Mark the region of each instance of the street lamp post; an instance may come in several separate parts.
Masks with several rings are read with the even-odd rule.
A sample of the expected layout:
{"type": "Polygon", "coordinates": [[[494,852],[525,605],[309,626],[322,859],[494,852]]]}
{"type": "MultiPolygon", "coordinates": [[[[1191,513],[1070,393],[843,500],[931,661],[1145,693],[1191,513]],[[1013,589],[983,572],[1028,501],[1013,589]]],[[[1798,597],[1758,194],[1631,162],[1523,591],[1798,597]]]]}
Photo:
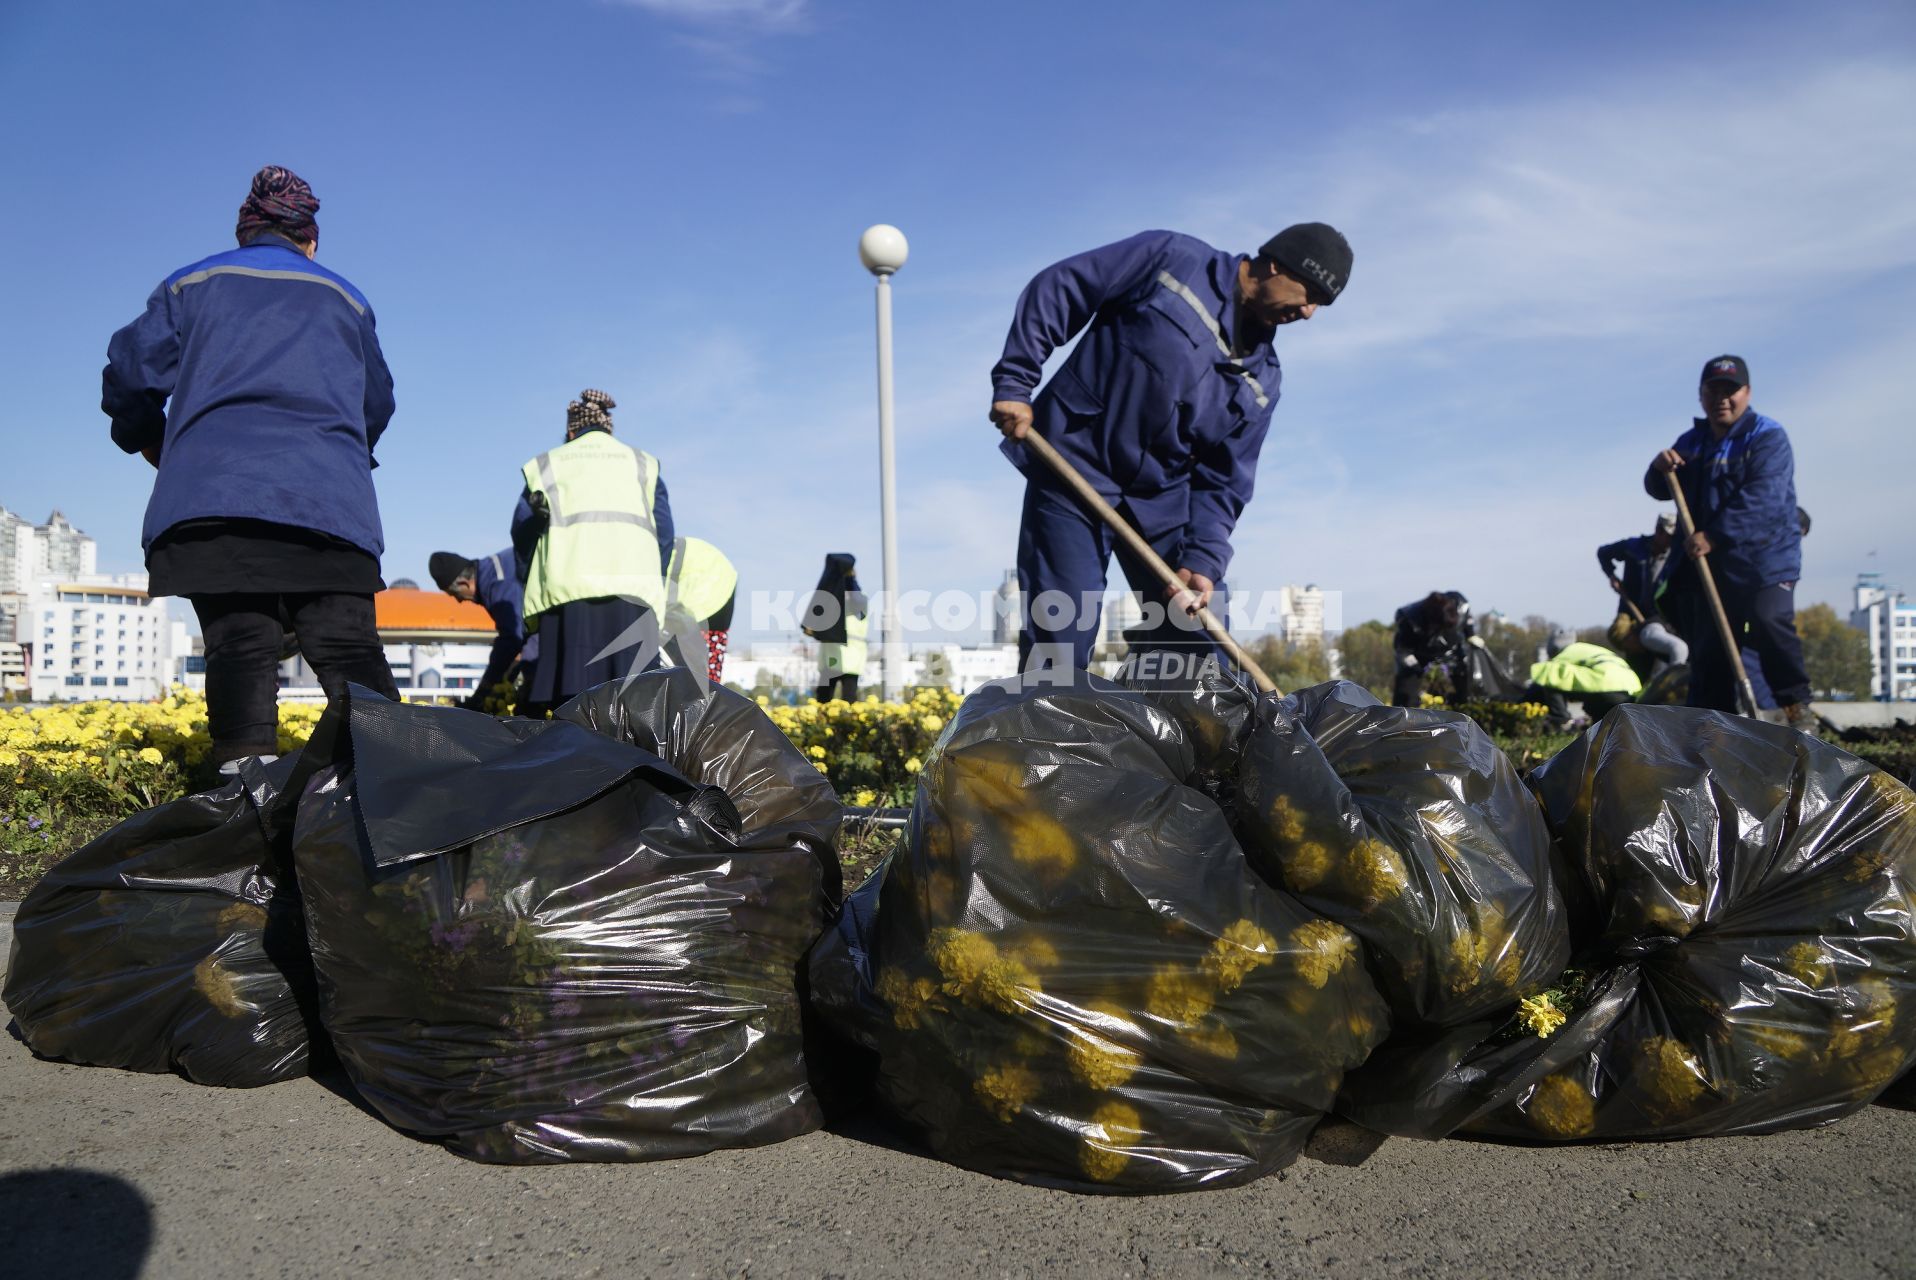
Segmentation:
{"type": "Polygon", "coordinates": [[[896,519],[892,334],[890,277],[904,265],[909,254],[906,238],[896,227],[880,223],[867,229],[859,240],[859,254],[862,265],[876,277],[876,303],[882,544],[883,554],[883,696],[888,700],[896,699],[901,691],[905,653],[898,627],[898,567],[896,519]]]}

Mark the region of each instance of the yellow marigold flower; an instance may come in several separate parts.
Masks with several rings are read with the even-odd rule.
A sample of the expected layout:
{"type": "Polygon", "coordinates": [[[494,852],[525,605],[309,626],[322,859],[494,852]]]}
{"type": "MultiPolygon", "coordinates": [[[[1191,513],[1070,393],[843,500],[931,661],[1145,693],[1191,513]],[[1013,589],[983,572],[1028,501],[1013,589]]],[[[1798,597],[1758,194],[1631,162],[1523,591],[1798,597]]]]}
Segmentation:
{"type": "Polygon", "coordinates": [[[896,969],[886,969],[876,984],[876,992],[891,1008],[895,1025],[901,1029],[909,1030],[916,1029],[922,1024],[922,1015],[937,995],[937,985],[928,977],[910,977],[896,969]]]}
{"type": "Polygon", "coordinates": [[[1546,992],[1521,999],[1518,1010],[1518,1021],[1524,1028],[1540,1038],[1548,1038],[1567,1022],[1567,1014],[1555,1005],[1550,994],[1546,992]]]}
{"type": "Polygon", "coordinates": [[[972,754],[950,760],[949,766],[953,774],[952,783],[964,794],[982,807],[1002,815],[1019,811],[1027,807],[1027,798],[1024,791],[1024,770],[1018,762],[972,754]]]}
{"type": "Polygon", "coordinates": [[[1275,960],[1276,938],[1247,919],[1241,919],[1226,927],[1219,938],[1213,941],[1202,960],[1202,967],[1224,994],[1235,991],[1248,973],[1275,960]]]}
{"type": "Polygon", "coordinates": [[[1216,1001],[1215,986],[1202,976],[1175,965],[1159,966],[1147,981],[1145,989],[1145,1006],[1148,1014],[1168,1022],[1181,1025],[1194,1024],[1210,1012],[1216,1001]]]}
{"type": "Polygon", "coordinates": [[[974,1083],[974,1091],[986,1108],[1002,1122],[1008,1123],[1039,1093],[1040,1081],[1036,1073],[1023,1063],[1015,1062],[995,1065],[986,1069],[974,1083]]]}
{"type": "Polygon", "coordinates": [[[239,901],[229,905],[220,912],[216,918],[216,927],[221,930],[231,930],[237,928],[261,928],[266,924],[267,913],[264,908],[251,902],[239,901]]]}
{"type": "Polygon", "coordinates": [[[1001,815],[1010,841],[1012,855],[1018,862],[1041,870],[1060,873],[1070,870],[1077,860],[1077,845],[1069,831],[1059,822],[1048,815],[1033,810],[1001,815]]]}
{"type": "Polygon", "coordinates": [[[194,971],[194,986],[207,1001],[225,1017],[239,1017],[248,1013],[249,1009],[238,993],[231,976],[218,963],[216,956],[209,955],[196,965],[194,971]]]}
{"type": "Polygon", "coordinates": [[[1215,1018],[1207,1018],[1198,1024],[1182,1028],[1179,1034],[1185,1041],[1201,1051],[1226,1060],[1235,1060],[1238,1054],[1238,1043],[1234,1034],[1223,1022],[1215,1018]]]}
{"type": "Polygon", "coordinates": [[[958,995],[975,984],[988,968],[999,959],[994,942],[980,933],[949,927],[933,929],[928,939],[928,949],[933,962],[945,979],[944,988],[947,994],[958,995]]]}
{"type": "Polygon", "coordinates": [[[1010,957],[1034,969],[1047,969],[1055,967],[1059,960],[1059,954],[1051,942],[1043,937],[1032,935],[1006,949],[1010,957]]]}
{"type": "Polygon", "coordinates": [[[1006,957],[989,965],[967,992],[977,1003],[999,1013],[1012,1013],[1029,1006],[1033,995],[1040,994],[1042,990],[1038,976],[1025,965],[1006,957]]]}
{"type": "Polygon", "coordinates": [[[1288,887],[1299,892],[1309,891],[1323,881],[1330,871],[1332,863],[1331,854],[1325,845],[1316,841],[1305,841],[1292,847],[1283,858],[1283,873],[1288,887]]]}
{"type": "Polygon", "coordinates": [[[877,797],[875,792],[870,789],[861,789],[855,793],[852,803],[857,807],[868,807],[875,804],[877,797]]]}
{"type": "Polygon", "coordinates": [[[905,762],[903,766],[906,772],[913,775],[919,773],[922,767],[922,761],[916,756],[908,758],[905,762]]]}
{"type": "Polygon", "coordinates": [[[1359,841],[1345,857],[1344,874],[1353,891],[1366,901],[1373,904],[1394,899],[1400,895],[1408,885],[1408,876],[1401,857],[1394,848],[1375,838],[1366,838],[1359,841]]]}
{"type": "Polygon", "coordinates": [[[1533,1128],[1552,1139],[1571,1139],[1587,1136],[1593,1131],[1595,1120],[1595,1099],[1579,1081],[1567,1075],[1559,1074],[1546,1077],[1532,1091],[1525,1113],[1533,1128]]]}
{"type": "Polygon", "coordinates": [[[1639,1044],[1636,1078],[1647,1100],[1646,1110],[1653,1119],[1666,1122],[1682,1118],[1709,1085],[1698,1059],[1680,1042],[1669,1037],[1657,1036],[1645,1040],[1639,1044]]]}
{"type": "Polygon", "coordinates": [[[1305,829],[1302,815],[1294,801],[1290,797],[1281,795],[1272,804],[1271,821],[1273,829],[1281,840],[1291,843],[1303,841],[1305,829]]]}
{"type": "Polygon", "coordinates": [[[1831,975],[1833,960],[1817,943],[1805,941],[1794,945],[1787,950],[1784,956],[1785,971],[1800,982],[1812,988],[1821,986],[1831,975]]]}
{"type": "Polygon", "coordinates": [[[827,754],[823,746],[815,745],[808,749],[808,755],[817,760],[823,760],[827,754]]]}
{"type": "Polygon", "coordinates": [[[1134,1107],[1120,1101],[1110,1101],[1101,1105],[1090,1118],[1095,1133],[1085,1135],[1079,1155],[1080,1168],[1094,1181],[1107,1182],[1118,1176],[1128,1164],[1131,1158],[1127,1148],[1134,1146],[1143,1133],[1141,1118],[1134,1107]]]}
{"type": "Polygon", "coordinates": [[[935,715],[928,715],[922,718],[921,724],[925,731],[932,733],[938,733],[943,729],[945,722],[943,718],[935,715]]]}
{"type": "Polygon", "coordinates": [[[1809,1057],[1814,1050],[1809,1036],[1791,1028],[1760,1021],[1747,1024],[1743,1027],[1744,1035],[1761,1050],[1774,1058],[1795,1061],[1809,1057]]]}
{"type": "Polygon", "coordinates": [[[1308,921],[1291,932],[1288,941],[1291,948],[1297,952],[1297,971],[1313,988],[1324,989],[1332,976],[1353,962],[1357,953],[1357,942],[1353,935],[1332,921],[1319,919],[1308,921]]]}
{"type": "MultiPolygon", "coordinates": [[[[1067,1024],[1071,1036],[1066,1050],[1068,1063],[1074,1075],[1093,1089],[1104,1090],[1118,1087],[1133,1075],[1141,1062],[1141,1054],[1108,1038],[1103,1028],[1087,1029],[1067,1024]]],[[[1095,1002],[1088,1007],[1089,1011],[1135,1035],[1128,1013],[1119,1006],[1106,1002],[1095,1002]]]]}

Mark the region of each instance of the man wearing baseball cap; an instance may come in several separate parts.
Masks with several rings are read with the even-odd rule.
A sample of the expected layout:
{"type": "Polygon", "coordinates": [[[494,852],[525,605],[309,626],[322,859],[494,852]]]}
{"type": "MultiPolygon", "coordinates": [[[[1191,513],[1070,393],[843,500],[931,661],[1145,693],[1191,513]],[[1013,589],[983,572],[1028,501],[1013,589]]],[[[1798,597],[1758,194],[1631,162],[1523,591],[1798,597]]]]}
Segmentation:
{"type": "Polygon", "coordinates": [[[1725,650],[1695,569],[1695,558],[1707,554],[1732,629],[1760,658],[1762,672],[1792,724],[1812,724],[1809,681],[1794,624],[1793,592],[1801,570],[1801,535],[1794,485],[1792,448],[1782,425],[1752,410],[1748,366],[1740,356],[1723,355],[1706,362],[1701,373],[1699,396],[1704,415],[1669,448],[1656,455],[1645,474],[1644,487],[1653,498],[1671,499],[1671,476],[1680,484],[1697,527],[1684,544],[1686,557],[1674,573],[1667,599],[1679,611],[1678,628],[1693,648],[1689,705],[1736,712],[1735,670],[1725,650]]]}
{"type": "Polygon", "coordinates": [[[1001,448],[1027,478],[1017,556],[1020,589],[1029,615],[1021,629],[1021,661],[1028,668],[1087,665],[1097,636],[1100,600],[1114,549],[1131,588],[1145,598],[1145,625],[1129,634],[1133,650],[1172,649],[1212,652],[1194,615],[1207,602],[1222,614],[1232,531],[1253,490],[1257,460],[1279,393],[1279,361],[1271,343],[1279,326],[1309,319],[1342,294],[1353,258],[1346,238],[1325,223],[1287,227],[1250,255],[1226,253],[1187,235],[1155,230],[1063,260],[1037,273],[1017,302],[1002,358],[993,369],[991,419],[1005,436],[1001,448]],[[1186,584],[1176,598],[1021,442],[1031,430],[1042,436],[1127,518],[1186,584]],[[1083,339],[1041,391],[1038,386],[1047,357],[1083,330],[1083,339]]]}

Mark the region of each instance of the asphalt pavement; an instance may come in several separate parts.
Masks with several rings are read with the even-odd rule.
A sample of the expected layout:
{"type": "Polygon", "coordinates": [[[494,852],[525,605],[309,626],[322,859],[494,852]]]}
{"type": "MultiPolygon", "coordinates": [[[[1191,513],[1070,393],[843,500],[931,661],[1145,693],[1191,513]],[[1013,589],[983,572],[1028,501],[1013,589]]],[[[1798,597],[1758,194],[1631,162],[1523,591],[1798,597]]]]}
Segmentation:
{"type": "Polygon", "coordinates": [[[1383,1141],[1350,1125],[1328,1124],[1291,1169],[1241,1189],[1147,1198],[1081,1196],[1000,1181],[945,1165],[867,1124],[758,1149],[665,1163],[514,1168],[473,1164],[392,1130],[358,1106],[343,1083],[301,1080],[255,1090],[208,1090],[182,1080],[40,1061],[10,1034],[0,1038],[0,1275],[27,1277],[328,1277],[939,1276],[1558,1276],[1909,1276],[1916,1270],[1916,1113],[1873,1107],[1828,1129],[1751,1138],[1589,1147],[1519,1147],[1469,1141],[1383,1141]]]}

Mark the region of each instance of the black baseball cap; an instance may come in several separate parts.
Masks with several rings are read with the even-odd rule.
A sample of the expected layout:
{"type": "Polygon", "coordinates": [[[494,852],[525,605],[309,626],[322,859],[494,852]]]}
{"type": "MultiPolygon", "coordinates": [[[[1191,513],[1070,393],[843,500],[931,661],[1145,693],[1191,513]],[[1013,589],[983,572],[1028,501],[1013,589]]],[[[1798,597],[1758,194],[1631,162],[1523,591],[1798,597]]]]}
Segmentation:
{"type": "Polygon", "coordinates": [[[1348,281],[1353,261],[1352,251],[1346,237],[1325,223],[1304,223],[1285,228],[1259,248],[1259,256],[1274,262],[1305,284],[1319,305],[1328,305],[1336,300],[1348,281]]]}
{"type": "Polygon", "coordinates": [[[1725,354],[1711,359],[1704,365],[1700,378],[1700,385],[1715,381],[1727,381],[1739,386],[1749,386],[1748,364],[1740,356],[1725,354]]]}

